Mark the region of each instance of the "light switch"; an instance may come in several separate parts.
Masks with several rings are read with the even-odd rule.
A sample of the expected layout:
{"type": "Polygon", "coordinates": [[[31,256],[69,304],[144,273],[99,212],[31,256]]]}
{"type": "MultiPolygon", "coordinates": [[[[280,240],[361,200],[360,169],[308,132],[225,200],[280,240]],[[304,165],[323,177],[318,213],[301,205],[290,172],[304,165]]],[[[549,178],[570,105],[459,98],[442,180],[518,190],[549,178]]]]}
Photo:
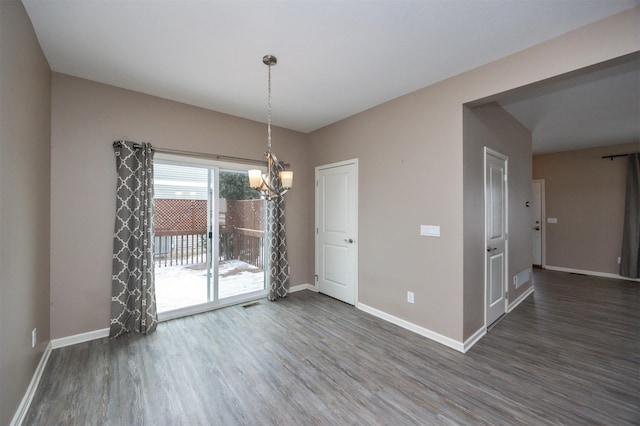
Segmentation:
{"type": "Polygon", "coordinates": [[[428,225],[421,225],[420,228],[420,235],[423,236],[430,236],[439,237],[440,235],[440,226],[428,225]]]}
{"type": "Polygon", "coordinates": [[[554,224],[558,223],[558,219],[556,218],[550,217],[548,218],[547,219],[547,223],[554,224]]]}

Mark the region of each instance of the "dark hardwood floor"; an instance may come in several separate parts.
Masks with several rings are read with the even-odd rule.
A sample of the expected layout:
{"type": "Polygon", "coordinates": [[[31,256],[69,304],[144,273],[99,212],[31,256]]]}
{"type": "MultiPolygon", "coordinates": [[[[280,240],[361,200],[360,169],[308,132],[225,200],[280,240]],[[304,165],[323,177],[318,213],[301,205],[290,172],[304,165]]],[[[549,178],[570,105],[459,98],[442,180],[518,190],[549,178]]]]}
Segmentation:
{"type": "Polygon", "coordinates": [[[538,270],[534,273],[536,291],[465,355],[325,296],[304,290],[275,303],[265,301],[248,308],[237,306],[160,324],[156,333],[144,338],[126,335],[114,341],[98,340],[53,351],[25,421],[26,425],[338,425],[488,424],[495,425],[591,424],[618,425],[640,424],[640,283],[538,270]]]}

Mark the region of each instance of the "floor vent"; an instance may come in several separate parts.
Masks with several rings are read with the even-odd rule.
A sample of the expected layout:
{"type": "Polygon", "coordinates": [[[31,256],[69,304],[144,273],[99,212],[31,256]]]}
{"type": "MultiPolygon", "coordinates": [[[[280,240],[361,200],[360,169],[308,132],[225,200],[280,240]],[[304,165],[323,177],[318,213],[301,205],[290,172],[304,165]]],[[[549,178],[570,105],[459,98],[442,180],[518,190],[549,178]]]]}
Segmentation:
{"type": "Polygon", "coordinates": [[[531,270],[532,269],[528,268],[519,273],[513,278],[514,282],[515,288],[519,288],[522,285],[530,281],[531,277],[531,270]]]}
{"type": "Polygon", "coordinates": [[[255,306],[260,305],[260,302],[252,302],[254,303],[249,303],[241,306],[244,308],[247,308],[255,306]]]}

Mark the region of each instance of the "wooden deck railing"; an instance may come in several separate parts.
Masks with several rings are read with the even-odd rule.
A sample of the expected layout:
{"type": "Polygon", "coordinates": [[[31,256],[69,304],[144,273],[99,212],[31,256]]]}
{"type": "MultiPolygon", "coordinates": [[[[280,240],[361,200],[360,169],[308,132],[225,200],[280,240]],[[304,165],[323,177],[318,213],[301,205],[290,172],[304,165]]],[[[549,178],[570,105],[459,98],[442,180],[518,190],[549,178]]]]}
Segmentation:
{"type": "Polygon", "coordinates": [[[240,228],[236,228],[234,231],[234,239],[235,243],[234,252],[235,258],[260,268],[264,268],[264,239],[263,241],[264,232],[250,229],[240,228]]]}
{"type": "MultiPolygon", "coordinates": [[[[169,235],[155,234],[154,248],[155,254],[154,258],[156,267],[163,267],[177,265],[185,266],[206,263],[208,238],[206,233],[193,233],[183,234],[169,233],[169,235]]],[[[264,267],[263,231],[225,226],[221,226],[219,242],[219,260],[232,260],[237,259],[260,268],[264,267]]]]}
{"type": "Polygon", "coordinates": [[[207,254],[207,233],[199,233],[197,234],[156,235],[155,238],[154,256],[156,267],[161,267],[177,265],[192,265],[206,262],[207,254]]]}

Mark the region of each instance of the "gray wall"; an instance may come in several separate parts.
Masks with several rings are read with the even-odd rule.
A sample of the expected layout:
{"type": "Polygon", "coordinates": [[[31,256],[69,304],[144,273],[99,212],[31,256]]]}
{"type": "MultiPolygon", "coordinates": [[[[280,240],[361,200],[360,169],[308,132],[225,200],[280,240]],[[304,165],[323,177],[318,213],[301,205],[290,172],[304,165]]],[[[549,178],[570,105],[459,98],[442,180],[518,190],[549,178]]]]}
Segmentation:
{"type": "Polygon", "coordinates": [[[11,421],[25,393],[40,359],[50,340],[49,293],[49,277],[50,227],[49,223],[50,187],[50,70],[40,48],[32,27],[21,2],[2,0],[0,6],[0,132],[0,424],[5,425],[11,421]],[[37,327],[38,342],[35,348],[31,348],[31,331],[37,327]]]}
{"type": "Polygon", "coordinates": [[[546,216],[558,218],[557,224],[546,224],[546,264],[550,267],[558,267],[613,274],[619,274],[619,265],[616,260],[621,254],[623,228],[627,158],[617,158],[612,161],[600,158],[605,155],[613,155],[623,153],[640,152],[640,142],[627,144],[533,156],[533,178],[545,180],[546,216]]]}
{"type": "Polygon", "coordinates": [[[532,139],[530,131],[495,102],[482,106],[464,109],[464,262],[464,340],[484,326],[484,304],[476,303],[480,299],[484,300],[484,271],[486,247],[484,236],[484,189],[483,185],[484,173],[484,146],[499,152],[508,157],[508,247],[507,281],[510,304],[532,286],[532,281],[515,289],[512,277],[532,265],[531,212],[524,204],[531,199],[531,155],[532,139]]]}
{"type": "MultiPolygon", "coordinates": [[[[463,183],[463,105],[640,50],[637,32],[638,7],[571,32],[523,51],[396,99],[309,134],[314,166],[359,157],[359,302],[462,343],[479,323],[484,306],[477,282],[465,282],[464,276],[483,277],[475,257],[474,266],[464,268],[476,244],[473,236],[484,228],[466,227],[463,219],[464,201],[483,196],[463,183]],[[441,226],[441,238],[427,238],[418,236],[420,224],[441,226]],[[406,291],[415,292],[415,305],[406,303],[406,291]]],[[[530,255],[530,248],[521,254],[518,244],[512,243],[515,258],[520,259],[530,255]]]]}
{"type": "MultiPolygon", "coordinates": [[[[257,159],[261,159],[266,146],[266,125],[179,103],[65,75],[53,73],[51,185],[52,191],[51,214],[52,231],[51,276],[51,332],[54,339],[109,327],[112,243],[114,222],[116,174],[112,142],[121,139],[150,142],[157,147],[257,159]]],[[[311,167],[305,135],[275,127],[273,131],[273,148],[280,158],[290,164],[295,173],[294,189],[286,195],[288,244],[291,269],[291,285],[313,282],[312,246],[309,242],[313,223],[309,222],[313,205],[312,180],[307,172],[311,167]]]]}

